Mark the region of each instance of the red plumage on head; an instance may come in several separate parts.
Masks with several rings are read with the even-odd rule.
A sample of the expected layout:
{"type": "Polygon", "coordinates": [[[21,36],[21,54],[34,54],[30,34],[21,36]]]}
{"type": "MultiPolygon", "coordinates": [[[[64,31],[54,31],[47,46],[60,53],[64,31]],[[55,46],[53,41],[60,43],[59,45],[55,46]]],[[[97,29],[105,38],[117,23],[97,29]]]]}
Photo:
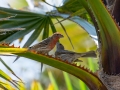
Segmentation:
{"type": "Polygon", "coordinates": [[[57,38],[61,38],[64,37],[61,33],[57,32],[56,31],[53,35],[53,37],[57,38]]]}
{"type": "Polygon", "coordinates": [[[54,48],[54,47],[58,41],[59,39],[63,37],[63,35],[58,32],[57,32],[55,33],[54,33],[52,37],[53,37],[53,39],[50,44],[49,46],[51,49],[54,48]]]}

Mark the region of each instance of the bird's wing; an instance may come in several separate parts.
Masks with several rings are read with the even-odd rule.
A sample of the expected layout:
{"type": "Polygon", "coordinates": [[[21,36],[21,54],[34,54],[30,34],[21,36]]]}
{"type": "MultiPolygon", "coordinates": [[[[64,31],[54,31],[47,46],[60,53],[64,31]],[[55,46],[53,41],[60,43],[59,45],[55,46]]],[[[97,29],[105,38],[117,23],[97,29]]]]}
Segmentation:
{"type": "Polygon", "coordinates": [[[60,56],[62,57],[59,57],[63,60],[65,60],[69,62],[72,62],[74,59],[75,58],[73,54],[61,54],[60,56]]]}
{"type": "Polygon", "coordinates": [[[48,45],[51,41],[51,37],[49,37],[47,38],[42,41],[41,40],[41,44],[48,45]]]}
{"type": "Polygon", "coordinates": [[[67,50],[62,50],[58,53],[69,54],[75,54],[75,52],[67,50]]]}
{"type": "Polygon", "coordinates": [[[61,51],[56,51],[55,53],[55,57],[57,57],[63,60],[65,60],[69,62],[72,62],[74,58],[74,53],[69,53],[69,51],[63,50],[59,50],[61,51]]]}
{"type": "Polygon", "coordinates": [[[76,53],[71,51],[65,50],[56,50],[55,55],[57,57],[60,55],[72,55],[76,53]]]}
{"type": "Polygon", "coordinates": [[[47,38],[36,44],[30,47],[30,49],[42,48],[46,48],[46,45],[47,47],[49,43],[51,38],[49,38],[51,37],[47,38]]]}

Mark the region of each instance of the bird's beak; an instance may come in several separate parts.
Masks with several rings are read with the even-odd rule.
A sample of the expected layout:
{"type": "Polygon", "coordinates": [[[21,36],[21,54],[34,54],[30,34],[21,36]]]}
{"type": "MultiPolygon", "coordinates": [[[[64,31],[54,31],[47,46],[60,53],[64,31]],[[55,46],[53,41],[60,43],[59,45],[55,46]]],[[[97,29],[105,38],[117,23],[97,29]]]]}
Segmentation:
{"type": "Polygon", "coordinates": [[[65,37],[61,34],[60,37],[61,38],[65,37]]]}

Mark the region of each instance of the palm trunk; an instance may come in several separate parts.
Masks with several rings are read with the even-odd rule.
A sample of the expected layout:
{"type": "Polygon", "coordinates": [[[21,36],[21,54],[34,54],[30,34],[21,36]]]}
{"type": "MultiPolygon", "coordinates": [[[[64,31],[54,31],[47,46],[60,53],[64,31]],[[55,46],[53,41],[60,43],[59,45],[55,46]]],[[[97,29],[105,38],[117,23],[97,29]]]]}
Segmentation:
{"type": "MultiPolygon", "coordinates": [[[[109,31],[104,31],[104,34],[103,33],[101,34],[101,38],[102,38],[102,43],[101,43],[101,50],[100,50],[100,71],[99,71],[99,77],[101,80],[106,86],[108,88],[108,90],[120,90],[120,76],[119,75],[120,74],[120,69],[119,68],[120,68],[120,39],[119,37],[120,35],[118,31],[114,31],[114,33],[111,33],[109,31]],[[115,34],[115,32],[118,32],[118,33],[115,34]],[[117,38],[115,38],[116,36],[117,38]],[[104,39],[106,39],[105,41],[104,39]],[[117,36],[118,36],[118,37],[117,36]],[[103,38],[104,37],[104,38],[103,38]]],[[[111,14],[114,16],[115,19],[116,19],[116,22],[120,22],[120,18],[118,17],[120,12],[119,12],[119,7],[120,7],[119,3],[120,4],[120,0],[115,0],[113,3],[111,3],[112,2],[112,0],[106,0],[107,1],[107,3],[111,3],[111,5],[112,7],[111,10],[110,10],[111,14]],[[111,1],[111,2],[108,2],[108,1],[111,1]]]]}

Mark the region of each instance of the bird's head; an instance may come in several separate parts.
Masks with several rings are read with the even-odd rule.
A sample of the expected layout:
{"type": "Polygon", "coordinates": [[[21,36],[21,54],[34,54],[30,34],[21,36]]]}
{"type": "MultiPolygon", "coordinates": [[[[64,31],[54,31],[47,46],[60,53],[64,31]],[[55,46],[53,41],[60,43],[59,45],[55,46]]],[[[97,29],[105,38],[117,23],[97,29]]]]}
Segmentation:
{"type": "Polygon", "coordinates": [[[55,33],[54,33],[52,37],[56,39],[59,38],[57,39],[62,38],[65,37],[61,34],[57,32],[55,33]]]}
{"type": "Polygon", "coordinates": [[[64,50],[64,46],[60,43],[58,41],[56,45],[57,49],[58,50],[64,50]]]}

